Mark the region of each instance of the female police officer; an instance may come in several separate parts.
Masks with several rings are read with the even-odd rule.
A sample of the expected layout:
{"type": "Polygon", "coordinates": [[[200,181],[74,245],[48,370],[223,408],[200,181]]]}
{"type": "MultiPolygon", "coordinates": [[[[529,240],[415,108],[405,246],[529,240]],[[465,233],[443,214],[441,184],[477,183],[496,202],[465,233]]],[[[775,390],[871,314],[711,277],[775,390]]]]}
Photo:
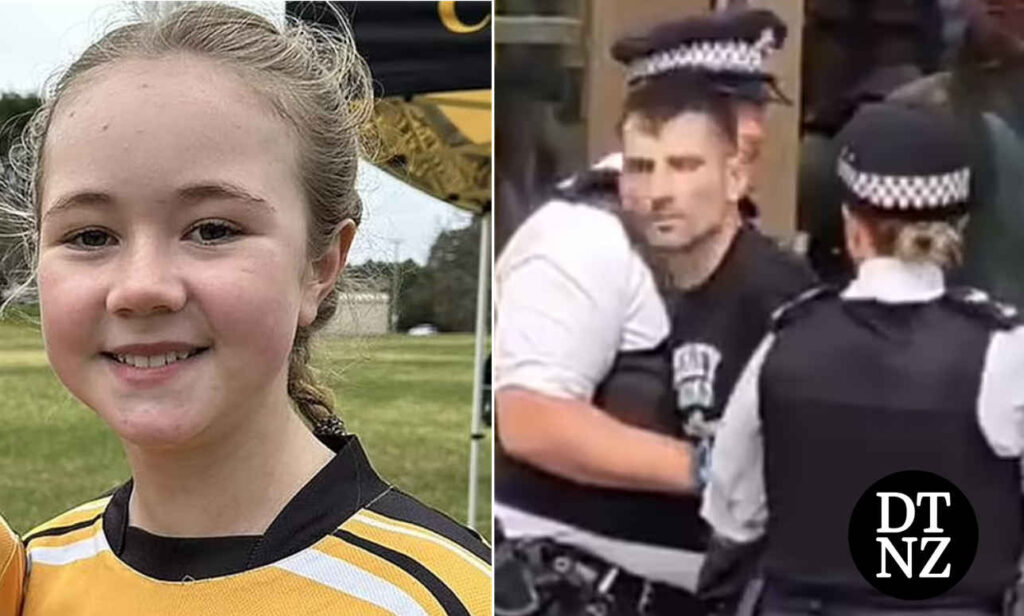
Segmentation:
{"type": "Polygon", "coordinates": [[[968,209],[970,176],[964,148],[950,119],[926,110],[890,104],[865,107],[841,133],[837,172],[843,185],[846,242],[859,268],[857,278],[843,290],[818,289],[777,312],[773,328],[753,356],[727,406],[713,455],[711,478],[701,513],[721,536],[744,543],[767,533],[762,611],[773,614],[898,612],[903,609],[942,609],[944,614],[998,613],[1003,592],[1014,583],[1021,546],[1020,458],[1024,442],[1020,428],[1024,399],[1024,327],[1013,308],[991,301],[982,292],[945,288],[943,269],[956,263],[960,254],[959,224],[968,209]],[[978,520],[977,553],[962,579],[947,592],[909,604],[884,593],[856,567],[848,532],[852,510],[867,488],[887,475],[911,468],[947,478],[965,494],[978,520]]]}

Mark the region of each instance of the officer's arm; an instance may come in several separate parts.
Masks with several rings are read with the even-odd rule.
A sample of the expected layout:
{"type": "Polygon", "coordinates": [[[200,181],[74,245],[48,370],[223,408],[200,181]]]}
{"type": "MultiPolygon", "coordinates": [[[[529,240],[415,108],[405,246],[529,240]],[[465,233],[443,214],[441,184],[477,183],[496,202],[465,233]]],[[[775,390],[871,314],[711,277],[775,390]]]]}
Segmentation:
{"type": "Polygon", "coordinates": [[[545,471],[581,483],[612,488],[681,492],[692,488],[692,462],[689,446],[669,437],[628,425],[590,404],[597,386],[606,378],[620,349],[653,349],[668,335],[668,317],[649,271],[631,247],[620,222],[610,215],[582,206],[563,221],[543,219],[547,224],[522,227],[511,252],[503,255],[496,268],[497,314],[495,357],[496,412],[499,438],[507,453],[545,471]]]}
{"type": "Polygon", "coordinates": [[[626,424],[587,403],[547,395],[516,387],[498,390],[496,397],[499,439],[508,454],[545,471],[580,483],[610,488],[678,493],[694,491],[693,452],[688,443],[626,424]]]}
{"type": "Polygon", "coordinates": [[[764,481],[764,445],[761,431],[759,407],[759,382],[762,365],[774,341],[774,334],[769,334],[761,343],[747,364],[730,397],[717,432],[713,451],[709,484],[705,490],[701,514],[718,534],[732,541],[744,543],[752,541],[763,535],[768,513],[764,481]]]}
{"type": "Polygon", "coordinates": [[[993,451],[1001,457],[1020,457],[1024,465],[1024,381],[1021,377],[1024,372],[1024,325],[1013,329],[997,331],[992,337],[986,355],[978,401],[978,418],[981,430],[993,451]]]}

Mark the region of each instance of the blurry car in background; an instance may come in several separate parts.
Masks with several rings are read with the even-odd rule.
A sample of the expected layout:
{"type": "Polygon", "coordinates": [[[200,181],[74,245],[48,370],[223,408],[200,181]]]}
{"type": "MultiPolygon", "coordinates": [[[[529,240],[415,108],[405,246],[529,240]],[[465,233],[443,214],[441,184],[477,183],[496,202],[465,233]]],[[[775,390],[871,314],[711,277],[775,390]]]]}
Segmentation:
{"type": "Polygon", "coordinates": [[[436,335],[438,331],[437,327],[432,324],[419,324],[409,329],[406,333],[410,336],[429,336],[436,335]]]}

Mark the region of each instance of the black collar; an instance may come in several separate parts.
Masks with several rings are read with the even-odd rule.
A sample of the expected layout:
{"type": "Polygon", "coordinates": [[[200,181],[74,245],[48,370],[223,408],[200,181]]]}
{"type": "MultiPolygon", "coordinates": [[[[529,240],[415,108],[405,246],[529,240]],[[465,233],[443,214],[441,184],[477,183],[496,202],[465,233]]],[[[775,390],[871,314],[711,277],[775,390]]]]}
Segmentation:
{"type": "MultiPolygon", "coordinates": [[[[335,457],[325,466],[292,498],[267,529],[255,542],[246,559],[217,571],[216,575],[225,575],[266,565],[298,552],[312,545],[341,526],[348,518],[384,493],[389,487],[373,470],[357,438],[353,434],[333,437],[321,437],[322,441],[336,453],[335,457]]],[[[125,546],[125,538],[128,528],[128,504],[133,484],[130,480],[115,491],[103,515],[103,526],[106,538],[114,554],[121,555],[125,546]]],[[[160,579],[159,572],[146,572],[160,579]]]]}

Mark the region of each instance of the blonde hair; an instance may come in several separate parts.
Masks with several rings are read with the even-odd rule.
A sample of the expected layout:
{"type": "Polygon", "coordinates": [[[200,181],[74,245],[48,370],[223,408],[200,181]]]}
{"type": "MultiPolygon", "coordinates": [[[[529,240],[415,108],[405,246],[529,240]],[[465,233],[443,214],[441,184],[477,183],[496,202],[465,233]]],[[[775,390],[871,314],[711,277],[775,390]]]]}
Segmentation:
{"type": "MultiPolygon", "coordinates": [[[[291,126],[299,142],[299,173],[308,209],[307,259],[314,260],[326,253],[344,220],[361,221],[361,203],[354,186],[359,155],[365,154],[373,110],[372,84],[366,63],[357,52],[346,20],[335,11],[339,24],[337,31],[318,28],[293,20],[281,27],[250,11],[220,3],[173,3],[169,11],[143,5],[131,23],[115,28],[93,44],[52,83],[41,105],[10,152],[10,166],[3,174],[0,204],[0,228],[17,239],[17,249],[4,256],[2,271],[21,270],[3,307],[16,297],[34,291],[40,217],[39,189],[43,173],[43,150],[54,110],[75,86],[103,67],[125,59],[156,59],[175,54],[188,54],[209,59],[238,72],[271,106],[275,113],[291,126]]],[[[313,323],[297,329],[289,359],[288,394],[303,417],[321,431],[342,431],[330,391],[318,383],[310,363],[310,337],[334,315],[338,302],[337,284],[320,304],[313,323]]]]}
{"type": "Polygon", "coordinates": [[[892,218],[862,217],[872,238],[875,249],[880,255],[891,256],[907,262],[931,262],[945,269],[959,265],[962,260],[962,221],[937,220],[915,221],[907,221],[892,218]]]}

